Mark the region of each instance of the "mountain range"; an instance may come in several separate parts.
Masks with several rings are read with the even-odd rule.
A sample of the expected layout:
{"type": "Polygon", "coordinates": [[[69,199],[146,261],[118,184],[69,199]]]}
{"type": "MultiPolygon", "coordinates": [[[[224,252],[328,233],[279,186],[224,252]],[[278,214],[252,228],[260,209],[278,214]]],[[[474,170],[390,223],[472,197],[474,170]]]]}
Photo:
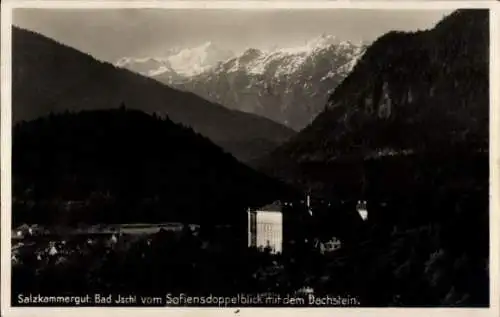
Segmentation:
{"type": "MultiPolygon", "coordinates": [[[[296,182],[315,183],[314,177],[334,177],[327,173],[305,176],[305,169],[316,164],[334,164],[347,161],[359,163],[363,161],[395,157],[412,157],[426,152],[453,153],[455,149],[471,154],[475,152],[488,152],[489,137],[489,83],[488,20],[483,11],[466,10],[455,12],[438,23],[433,29],[415,32],[390,32],[380,37],[370,46],[351,72],[329,97],[325,108],[312,123],[268,156],[253,163],[273,175],[296,182]]],[[[323,183],[333,183],[323,178],[323,183]]]]}
{"type": "Polygon", "coordinates": [[[408,307],[450,306],[457,307],[489,307],[490,260],[489,165],[489,38],[489,10],[465,9],[455,11],[443,19],[432,29],[414,32],[390,32],[381,36],[369,47],[350,73],[328,98],[325,108],[309,125],[270,154],[253,163],[256,168],[312,194],[341,203],[321,215],[313,214],[317,225],[313,230],[324,228],[330,235],[338,236],[337,224],[358,238],[363,234],[339,218],[342,207],[351,204],[350,210],[355,210],[356,200],[367,200],[367,239],[353,247],[342,248],[325,268],[322,275],[327,282],[314,284],[314,291],[328,290],[338,293],[359,294],[360,302],[371,307],[403,306],[408,307]]]}
{"type": "Polygon", "coordinates": [[[291,129],[265,118],[251,114],[230,109],[208,101],[189,92],[184,92],[165,86],[157,81],[97,60],[90,56],[34,32],[13,27],[12,44],[13,57],[12,94],[13,122],[33,119],[55,112],[118,108],[123,105],[127,108],[165,115],[175,122],[190,126],[197,132],[202,134],[242,161],[246,161],[261,156],[292,136],[295,132],[291,129]]]}
{"type": "Polygon", "coordinates": [[[185,91],[189,91],[209,100],[233,109],[260,115],[286,125],[295,130],[300,130],[309,123],[324,107],[326,97],[347,75],[366,49],[365,45],[342,41],[333,36],[324,34],[297,47],[266,50],[250,48],[239,54],[220,48],[210,41],[200,46],[181,50],[175,49],[165,52],[164,57],[130,58],[121,58],[115,65],[146,75],[168,85],[185,91]]]}

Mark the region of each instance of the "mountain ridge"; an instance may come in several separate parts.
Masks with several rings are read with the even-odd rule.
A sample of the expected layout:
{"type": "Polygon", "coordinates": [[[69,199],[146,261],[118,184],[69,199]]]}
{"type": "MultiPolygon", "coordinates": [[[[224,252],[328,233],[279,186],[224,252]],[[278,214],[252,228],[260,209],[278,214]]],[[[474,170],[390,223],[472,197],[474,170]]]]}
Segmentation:
{"type": "MultiPolygon", "coordinates": [[[[202,97],[230,108],[263,116],[285,125],[297,131],[301,129],[313,119],[323,108],[326,96],[350,71],[364,52],[365,45],[342,41],[331,35],[322,35],[307,41],[304,45],[288,48],[276,48],[267,50],[252,48],[248,48],[241,53],[218,63],[212,63],[212,67],[191,76],[183,76],[175,72],[169,65],[153,62],[152,70],[141,69],[150,60],[145,57],[145,64],[117,63],[122,67],[147,74],[152,78],[180,90],[193,92],[202,97]]],[[[162,60],[168,60],[167,56],[162,60]]]]}
{"type": "Polygon", "coordinates": [[[488,149],[489,122],[488,97],[488,19],[484,17],[484,12],[478,10],[470,13],[456,12],[439,22],[433,29],[414,32],[390,32],[377,39],[368,49],[349,75],[335,90],[328,99],[325,110],[317,116],[315,120],[290,140],[279,147],[268,157],[254,162],[255,166],[260,166],[272,173],[275,165],[277,174],[284,176],[286,171],[278,172],[281,166],[298,165],[309,162],[327,162],[352,158],[364,159],[377,153],[405,154],[426,151],[439,151],[445,148],[456,147],[482,152],[488,149]],[[456,20],[461,21],[464,25],[458,26],[456,20]]]}
{"type": "Polygon", "coordinates": [[[13,27],[12,47],[13,53],[13,90],[12,101],[14,122],[33,119],[51,112],[70,110],[119,108],[123,103],[128,108],[134,108],[150,113],[167,114],[173,121],[191,126],[196,131],[208,137],[241,160],[246,161],[270,150],[294,134],[292,130],[270,120],[255,115],[232,110],[210,102],[188,92],[182,92],[166,86],[154,80],[97,60],[86,54],[32,31],[13,27]]]}

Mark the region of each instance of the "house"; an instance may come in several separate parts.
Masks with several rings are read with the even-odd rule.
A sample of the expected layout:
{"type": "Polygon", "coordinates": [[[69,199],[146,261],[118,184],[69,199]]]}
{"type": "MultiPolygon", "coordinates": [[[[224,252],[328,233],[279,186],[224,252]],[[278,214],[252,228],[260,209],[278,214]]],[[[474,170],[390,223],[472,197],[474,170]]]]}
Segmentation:
{"type": "Polygon", "coordinates": [[[366,221],[368,217],[367,202],[364,200],[358,200],[356,207],[356,209],[359,214],[363,220],[364,221],[366,221]]]}
{"type": "Polygon", "coordinates": [[[308,286],[304,286],[296,291],[295,294],[301,296],[307,295],[314,294],[314,289],[312,287],[308,286]]]}
{"type": "Polygon", "coordinates": [[[116,235],[114,233],[109,240],[109,244],[112,245],[116,244],[118,241],[118,239],[116,235]]]}
{"type": "Polygon", "coordinates": [[[26,236],[30,234],[30,230],[31,230],[30,226],[26,224],[23,224],[19,226],[12,231],[12,239],[22,239],[26,236]]]}
{"type": "Polygon", "coordinates": [[[188,224],[188,226],[191,231],[195,231],[195,232],[200,230],[200,225],[196,224],[188,224]]]}
{"type": "Polygon", "coordinates": [[[270,248],[271,253],[281,253],[283,244],[283,220],[282,207],[280,202],[275,202],[273,203],[254,210],[248,210],[247,212],[248,220],[247,218],[248,230],[248,247],[265,248],[270,248]]]}
{"type": "Polygon", "coordinates": [[[41,226],[37,224],[33,224],[28,230],[30,235],[44,235],[46,230],[41,226]]]}
{"type": "Polygon", "coordinates": [[[24,232],[20,230],[12,230],[11,237],[11,238],[15,240],[19,240],[23,239],[24,235],[24,232]]]}
{"type": "Polygon", "coordinates": [[[334,237],[331,238],[331,239],[325,242],[324,242],[317,240],[315,242],[315,247],[323,254],[334,251],[341,248],[341,242],[338,238],[334,237]]]}
{"type": "Polygon", "coordinates": [[[49,250],[49,252],[48,250],[49,255],[54,256],[58,254],[59,253],[55,245],[52,245],[49,250]]]}

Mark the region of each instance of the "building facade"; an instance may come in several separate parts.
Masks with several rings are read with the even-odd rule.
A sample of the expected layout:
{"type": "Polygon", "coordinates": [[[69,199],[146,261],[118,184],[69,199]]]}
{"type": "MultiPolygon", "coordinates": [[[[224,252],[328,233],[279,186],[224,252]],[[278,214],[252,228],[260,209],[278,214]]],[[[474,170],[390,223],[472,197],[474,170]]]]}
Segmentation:
{"type": "Polygon", "coordinates": [[[274,202],[273,204],[265,206],[256,210],[248,210],[248,247],[265,248],[270,248],[272,253],[281,253],[283,244],[283,216],[281,206],[274,202]]]}

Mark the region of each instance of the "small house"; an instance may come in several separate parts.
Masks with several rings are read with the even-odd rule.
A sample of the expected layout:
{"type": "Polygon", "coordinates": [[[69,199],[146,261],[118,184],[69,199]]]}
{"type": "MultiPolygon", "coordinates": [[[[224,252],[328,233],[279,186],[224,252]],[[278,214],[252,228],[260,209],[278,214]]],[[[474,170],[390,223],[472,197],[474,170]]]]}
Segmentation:
{"type": "Polygon", "coordinates": [[[358,200],[356,207],[356,209],[358,213],[361,217],[363,221],[366,221],[368,217],[367,202],[364,200],[358,200]]]}

